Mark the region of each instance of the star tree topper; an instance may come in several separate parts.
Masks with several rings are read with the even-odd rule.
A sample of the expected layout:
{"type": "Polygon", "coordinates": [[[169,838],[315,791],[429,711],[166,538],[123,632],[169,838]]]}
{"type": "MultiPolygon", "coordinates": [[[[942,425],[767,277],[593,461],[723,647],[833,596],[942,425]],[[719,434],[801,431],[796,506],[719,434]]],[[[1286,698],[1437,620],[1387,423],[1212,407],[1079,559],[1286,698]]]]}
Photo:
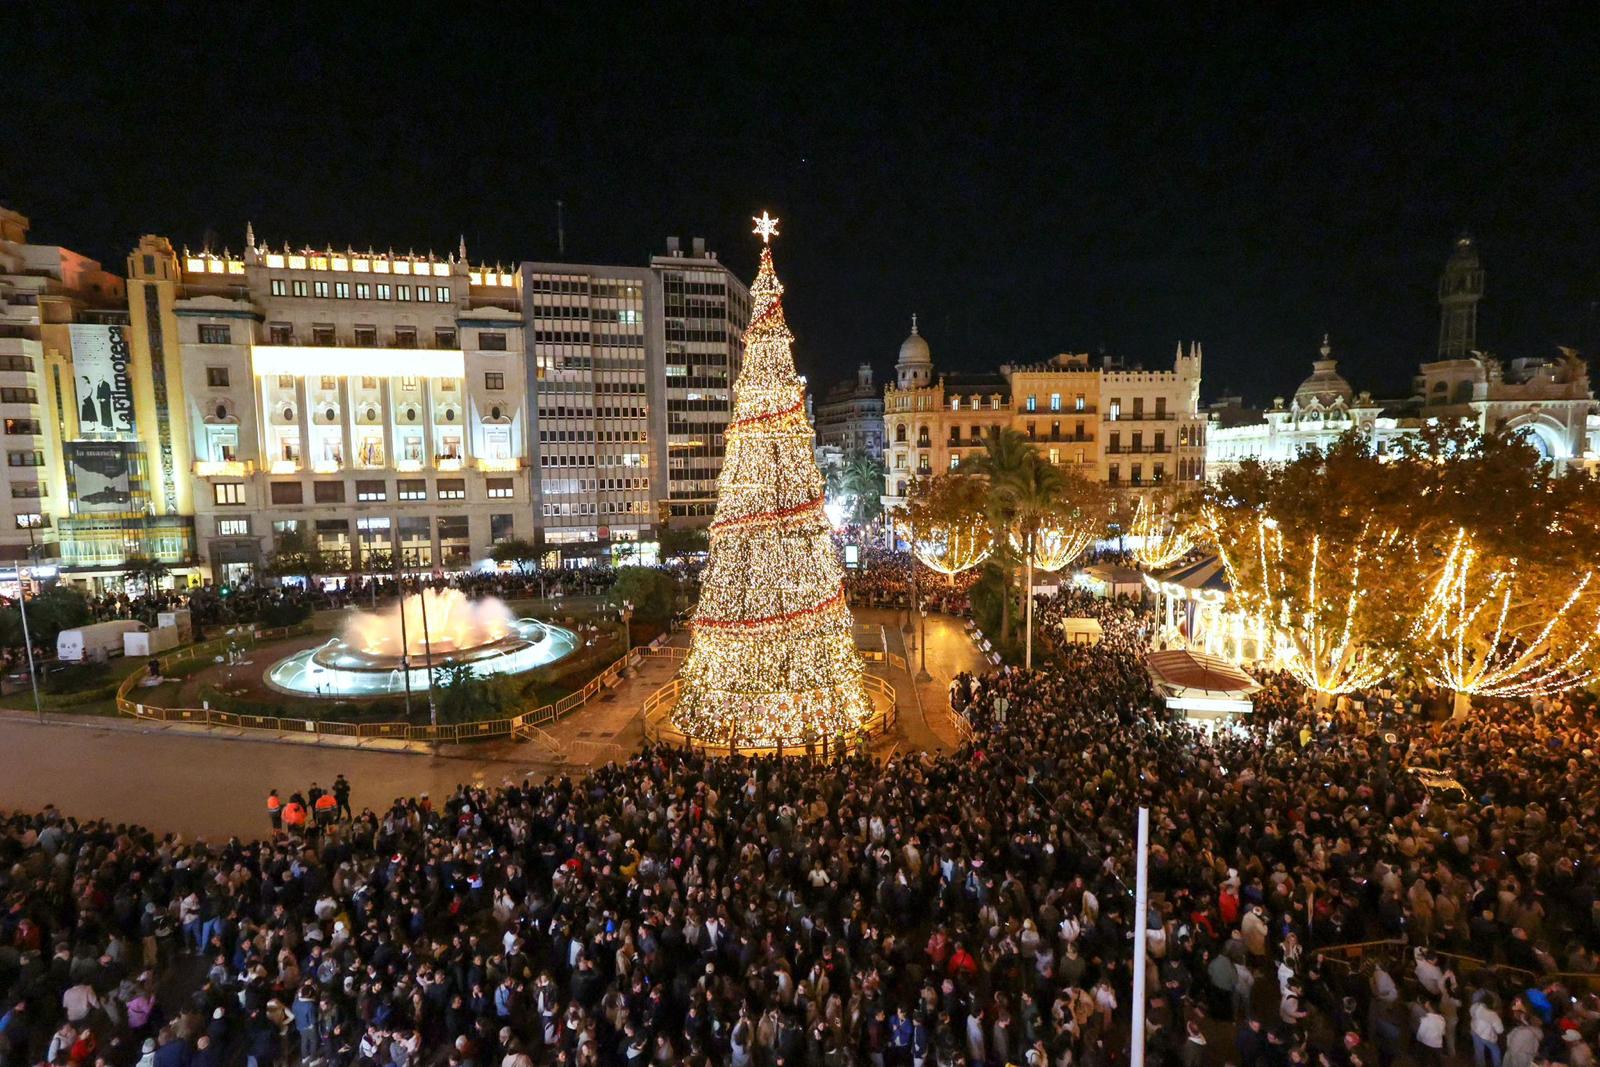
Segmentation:
{"type": "Polygon", "coordinates": [[[779,220],[770,216],[768,212],[764,211],[760,217],[751,216],[756,225],[752,232],[762,237],[764,244],[769,244],[771,237],[779,235],[778,228],[779,220]]]}

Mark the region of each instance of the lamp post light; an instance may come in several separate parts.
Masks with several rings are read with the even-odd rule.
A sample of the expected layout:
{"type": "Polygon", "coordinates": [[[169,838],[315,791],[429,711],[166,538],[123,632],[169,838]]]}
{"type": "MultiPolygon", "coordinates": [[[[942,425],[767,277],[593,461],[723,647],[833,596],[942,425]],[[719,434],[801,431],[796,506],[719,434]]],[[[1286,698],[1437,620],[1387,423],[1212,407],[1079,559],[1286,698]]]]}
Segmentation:
{"type": "Polygon", "coordinates": [[[922,605],[920,609],[921,621],[921,637],[919,655],[919,670],[915,678],[918,683],[927,683],[933,680],[926,667],[927,634],[926,629],[926,623],[928,612],[926,605],[922,605]]]}
{"type": "Polygon", "coordinates": [[[32,577],[32,569],[19,567],[17,571],[18,577],[18,603],[26,650],[31,688],[38,721],[43,724],[42,704],[38,688],[33,649],[28,624],[26,608],[26,593],[24,582],[32,577]]]}
{"type": "Polygon", "coordinates": [[[631,620],[634,614],[635,607],[632,601],[626,599],[621,602],[619,610],[619,616],[621,620],[625,645],[623,661],[623,672],[627,671],[629,667],[629,659],[631,655],[631,620]]]}

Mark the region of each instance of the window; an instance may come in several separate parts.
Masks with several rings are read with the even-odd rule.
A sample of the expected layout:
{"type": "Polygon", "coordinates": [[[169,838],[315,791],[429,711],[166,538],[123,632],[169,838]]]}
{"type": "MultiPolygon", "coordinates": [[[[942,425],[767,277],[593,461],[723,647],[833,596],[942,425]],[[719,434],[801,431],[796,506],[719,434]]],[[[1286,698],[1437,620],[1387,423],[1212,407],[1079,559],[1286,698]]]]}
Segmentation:
{"type": "Polygon", "coordinates": [[[1031,394],[1026,397],[1025,404],[1025,410],[1029,412],[1033,412],[1037,410],[1037,397],[1031,394]]]}
{"type": "Polygon", "coordinates": [[[1120,479],[1120,469],[1118,464],[1110,464],[1108,471],[1108,482],[1114,485],[1118,483],[1120,479]]]}
{"type": "Polygon", "coordinates": [[[400,348],[417,348],[417,332],[415,327],[407,326],[397,326],[394,331],[395,345],[400,348]]]}
{"type": "MultiPolygon", "coordinates": [[[[30,372],[35,368],[32,359],[28,356],[13,354],[0,355],[0,371],[17,371],[30,372]]],[[[14,295],[11,302],[20,304],[21,300],[14,295]]]]}
{"type": "Polygon", "coordinates": [[[459,500],[465,498],[465,479],[446,479],[440,478],[437,482],[437,498],[443,500],[459,500]]]}
{"type": "Polygon", "coordinates": [[[422,479],[399,479],[397,483],[397,498],[402,501],[418,501],[426,499],[426,482],[422,479]]]}
{"type": "Polygon", "coordinates": [[[362,300],[371,299],[371,286],[369,283],[359,282],[355,284],[355,298],[362,300]]]}
{"type": "Polygon", "coordinates": [[[237,519],[218,519],[217,524],[217,530],[218,536],[229,537],[237,537],[248,536],[250,532],[248,518],[241,518],[237,519]]]}
{"type": "Polygon", "coordinates": [[[507,499],[514,496],[514,480],[508,477],[502,478],[496,477],[486,479],[488,497],[492,499],[507,499]]]}
{"type": "Polygon", "coordinates": [[[303,503],[303,485],[298,482],[275,482],[270,484],[270,495],[271,503],[275,505],[297,505],[303,503]]]}
{"type": "Polygon", "coordinates": [[[1051,448],[1048,452],[1048,457],[1050,465],[1059,465],[1061,461],[1060,450],[1057,448],[1051,448]]]}
{"type": "Polygon", "coordinates": [[[336,391],[337,387],[337,379],[335,376],[323,375],[319,377],[320,389],[324,391],[336,391]]]}
{"type": "Polygon", "coordinates": [[[303,280],[295,280],[291,282],[293,296],[300,297],[305,297],[307,294],[307,283],[303,280]]]}
{"type": "Polygon", "coordinates": [[[951,471],[955,471],[959,468],[960,462],[960,455],[952,453],[950,457],[949,468],[951,471]]]}
{"type": "Polygon", "coordinates": [[[2,387],[0,391],[0,403],[13,403],[32,404],[37,403],[37,390],[31,387],[2,387]]]}
{"type": "Polygon", "coordinates": [[[13,418],[4,420],[4,432],[9,435],[36,435],[42,433],[42,425],[39,420],[28,418],[13,418]]]}
{"type": "Polygon", "coordinates": [[[1133,417],[1137,419],[1142,417],[1143,413],[1143,397],[1135,397],[1133,400],[1133,417]]]}
{"type": "Polygon", "coordinates": [[[336,336],[335,327],[330,324],[316,324],[312,326],[313,344],[318,345],[330,346],[336,344],[336,336]]]}
{"type": "Polygon", "coordinates": [[[1079,392],[1074,399],[1074,411],[1081,412],[1085,410],[1085,395],[1079,392]]]}
{"type": "Polygon", "coordinates": [[[402,376],[400,380],[402,391],[416,391],[418,387],[418,378],[414,376],[402,376]]]}
{"type": "Polygon", "coordinates": [[[504,376],[503,372],[485,372],[485,388],[489,390],[504,390],[504,376]]]}
{"type": "Polygon", "coordinates": [[[952,396],[950,399],[950,407],[952,411],[960,411],[960,396],[952,396]]]}
{"type": "Polygon", "coordinates": [[[379,283],[376,287],[376,298],[380,300],[390,300],[392,297],[392,286],[386,283],[379,283]]]}
{"type": "Polygon", "coordinates": [[[334,291],[336,299],[349,299],[350,295],[350,283],[346,282],[337,282],[334,286],[334,291]]]}
{"type": "Polygon", "coordinates": [[[411,301],[411,286],[408,284],[401,284],[396,286],[396,299],[402,301],[411,301]]]}
{"type": "Polygon", "coordinates": [[[214,485],[214,502],[220,506],[239,506],[245,504],[245,485],[241,482],[221,482],[214,485]]]}
{"type": "Polygon", "coordinates": [[[287,295],[287,285],[285,279],[279,278],[273,278],[270,282],[270,291],[272,296],[283,296],[287,295]]]}
{"type": "Polygon", "coordinates": [[[18,450],[20,451],[8,451],[8,465],[12,467],[40,467],[44,465],[43,451],[18,450]]]}
{"type": "Polygon", "coordinates": [[[277,380],[279,390],[294,390],[296,386],[296,378],[292,375],[279,374],[277,380]]]}
{"type": "Polygon", "coordinates": [[[16,527],[20,529],[40,528],[45,526],[46,524],[41,514],[35,513],[28,513],[24,514],[17,514],[15,517],[16,527]]]}
{"type": "Polygon", "coordinates": [[[1120,418],[1121,410],[1121,403],[1119,398],[1113,398],[1110,402],[1108,410],[1108,417],[1110,421],[1115,421],[1120,418]]]}
{"type": "Polygon", "coordinates": [[[272,323],[268,328],[270,343],[277,345],[287,345],[292,343],[294,334],[292,325],[281,323],[272,323]]]}
{"type": "Polygon", "coordinates": [[[231,332],[229,324],[200,324],[198,328],[199,334],[199,344],[220,344],[225,345],[231,343],[231,332]]]}
{"type": "Polygon", "coordinates": [[[1158,418],[1164,418],[1166,411],[1166,397],[1156,397],[1156,414],[1158,418]]]}
{"type": "Polygon", "coordinates": [[[430,286],[424,285],[418,285],[416,291],[416,297],[419,302],[432,302],[433,291],[430,286]]]}
{"type": "Polygon", "coordinates": [[[355,347],[375,347],[377,343],[377,328],[372,325],[356,325],[353,332],[355,347]]]}
{"type": "Polygon", "coordinates": [[[896,426],[896,432],[895,439],[897,443],[904,443],[906,440],[906,427],[903,423],[896,426]]]}
{"type": "Polygon", "coordinates": [[[1050,396],[1050,411],[1061,411],[1061,394],[1053,392],[1050,396]]]}
{"type": "Polygon", "coordinates": [[[1154,451],[1159,453],[1166,451],[1165,444],[1165,435],[1164,431],[1159,431],[1154,434],[1154,451]]]}
{"type": "Polygon", "coordinates": [[[313,281],[313,296],[320,298],[328,298],[330,290],[328,281],[313,281]]]}
{"type": "Polygon", "coordinates": [[[345,499],[345,487],[342,481],[319,481],[313,482],[314,494],[314,502],[319,503],[343,503],[345,499]]]}
{"type": "Polygon", "coordinates": [[[442,327],[435,327],[434,336],[435,347],[443,349],[451,349],[456,347],[456,332],[454,328],[442,327]]]}
{"type": "Polygon", "coordinates": [[[227,388],[229,384],[229,367],[206,367],[207,386],[213,388],[227,388]]]}
{"type": "Polygon", "coordinates": [[[275,537],[299,532],[301,525],[300,519],[288,519],[286,520],[274,520],[272,524],[273,530],[275,537]]]}
{"type": "Polygon", "coordinates": [[[504,331],[494,330],[480,330],[478,335],[479,343],[479,348],[485,351],[507,351],[507,338],[504,331]]]}
{"type": "Polygon", "coordinates": [[[357,480],[356,485],[356,497],[359,502],[385,501],[387,497],[387,482],[379,478],[378,480],[357,480]]]}
{"type": "Polygon", "coordinates": [[[514,516],[510,514],[491,514],[490,519],[491,542],[496,543],[510,539],[514,536],[515,528],[514,516]]]}
{"type": "Polygon", "coordinates": [[[48,495],[46,486],[39,482],[18,482],[11,485],[11,495],[13,499],[39,499],[48,495]]]}
{"type": "Polygon", "coordinates": [[[449,286],[436,286],[437,301],[442,303],[449,302],[451,298],[449,286]]]}

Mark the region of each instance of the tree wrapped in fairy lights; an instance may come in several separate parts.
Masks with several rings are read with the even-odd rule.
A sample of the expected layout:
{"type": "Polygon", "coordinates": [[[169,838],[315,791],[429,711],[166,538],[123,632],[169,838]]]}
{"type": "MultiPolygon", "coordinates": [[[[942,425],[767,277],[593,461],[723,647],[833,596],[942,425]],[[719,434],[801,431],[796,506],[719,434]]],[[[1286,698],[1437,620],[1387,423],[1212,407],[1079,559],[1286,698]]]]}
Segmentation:
{"type": "Polygon", "coordinates": [[[778,222],[763,213],[754,231],[764,237],[742,367],[734,388],[733,417],[727,427],[716,514],[709,530],[709,549],[680,696],[672,714],[673,724],[694,742],[739,749],[765,749],[816,742],[854,732],[872,713],[843,590],[842,571],[824,511],[824,481],[814,460],[812,427],[806,413],[804,386],[796,371],[769,242],[778,222]]]}
{"type": "Polygon", "coordinates": [[[925,566],[947,577],[953,585],[955,576],[983,563],[994,551],[995,539],[986,514],[987,487],[978,479],[964,475],[943,475],[922,485],[907,511],[906,524],[910,532],[913,556],[925,566]]]}
{"type": "Polygon", "coordinates": [[[1133,553],[1135,560],[1149,570],[1158,570],[1172,565],[1185,556],[1194,548],[1196,541],[1190,528],[1177,513],[1177,508],[1157,504],[1149,494],[1141,497],[1128,533],[1139,542],[1133,553]]]}
{"type": "Polygon", "coordinates": [[[1551,584],[1526,573],[1516,557],[1497,562],[1483,553],[1465,529],[1458,529],[1439,575],[1418,619],[1419,660],[1429,682],[1455,691],[1458,712],[1475,697],[1521,697],[1550,695],[1588,682],[1595,674],[1595,654],[1600,642],[1600,606],[1595,595],[1595,571],[1568,577],[1564,596],[1550,600],[1538,595],[1540,588],[1551,584]]]}

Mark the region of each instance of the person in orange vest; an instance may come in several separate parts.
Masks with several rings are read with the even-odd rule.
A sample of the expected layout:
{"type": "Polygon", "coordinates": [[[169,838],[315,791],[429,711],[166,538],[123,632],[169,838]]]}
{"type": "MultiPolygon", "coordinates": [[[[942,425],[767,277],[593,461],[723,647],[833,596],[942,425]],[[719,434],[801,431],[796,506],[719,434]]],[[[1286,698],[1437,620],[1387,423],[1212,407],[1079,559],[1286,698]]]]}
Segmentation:
{"type": "Polygon", "coordinates": [[[266,800],[266,808],[272,830],[276,831],[282,828],[282,816],[283,802],[276,789],[271,789],[266,800]]]}
{"type": "Polygon", "coordinates": [[[335,820],[338,807],[337,801],[332,793],[324,792],[316,800],[314,806],[314,814],[316,823],[319,828],[325,828],[335,820]]]}
{"type": "Polygon", "coordinates": [[[292,834],[298,834],[304,831],[307,821],[307,811],[298,794],[294,794],[284,806],[282,814],[282,821],[285,829],[292,834]]]}

